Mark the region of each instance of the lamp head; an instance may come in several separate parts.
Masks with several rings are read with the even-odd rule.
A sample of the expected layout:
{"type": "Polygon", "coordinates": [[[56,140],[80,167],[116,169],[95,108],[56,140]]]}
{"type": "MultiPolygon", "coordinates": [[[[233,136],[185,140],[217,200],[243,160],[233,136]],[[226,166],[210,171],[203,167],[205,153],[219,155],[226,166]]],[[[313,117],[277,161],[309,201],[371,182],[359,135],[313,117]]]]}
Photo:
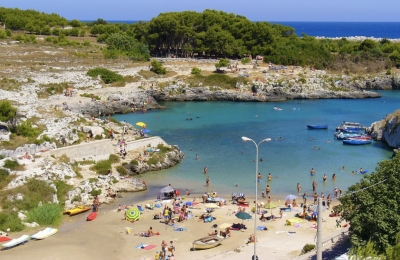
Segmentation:
{"type": "Polygon", "coordinates": [[[253,140],[247,137],[244,137],[243,135],[242,140],[245,142],[250,141],[254,141],[253,140]]]}
{"type": "Polygon", "coordinates": [[[266,142],[272,141],[271,140],[271,138],[267,138],[263,140],[262,139],[261,143],[266,142]]]}

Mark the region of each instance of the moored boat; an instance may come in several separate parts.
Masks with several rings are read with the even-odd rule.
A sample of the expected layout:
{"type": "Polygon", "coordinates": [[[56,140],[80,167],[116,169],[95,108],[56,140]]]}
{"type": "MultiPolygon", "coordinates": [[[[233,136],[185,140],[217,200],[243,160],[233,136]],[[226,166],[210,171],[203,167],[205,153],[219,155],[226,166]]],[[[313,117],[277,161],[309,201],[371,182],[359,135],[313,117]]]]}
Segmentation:
{"type": "Polygon", "coordinates": [[[71,216],[73,216],[87,211],[91,209],[91,207],[85,206],[79,206],[77,207],[72,209],[66,210],[62,213],[65,214],[67,214],[71,216]]]}
{"type": "Polygon", "coordinates": [[[328,129],[328,125],[320,125],[316,124],[314,125],[307,125],[307,128],[310,129],[328,129]]]}
{"type": "Polygon", "coordinates": [[[22,236],[16,239],[12,239],[12,240],[2,245],[3,249],[6,249],[14,247],[18,245],[24,244],[25,243],[29,241],[30,237],[29,235],[22,235],[22,236]]]}
{"type": "Polygon", "coordinates": [[[223,237],[216,235],[212,235],[214,236],[209,236],[198,239],[193,242],[193,249],[209,249],[218,246],[224,239],[223,237]]]}
{"type": "Polygon", "coordinates": [[[370,140],[365,140],[350,138],[352,139],[342,140],[343,144],[354,145],[363,145],[372,143],[372,141],[370,140]]]}
{"type": "Polygon", "coordinates": [[[87,221],[91,221],[94,220],[97,216],[97,212],[92,212],[88,215],[87,220],[87,221]]]}
{"type": "Polygon", "coordinates": [[[58,229],[50,228],[52,227],[47,227],[47,228],[43,230],[38,232],[30,237],[32,238],[30,239],[35,239],[39,240],[44,239],[57,233],[58,231],[58,229]]]}
{"type": "Polygon", "coordinates": [[[353,122],[343,121],[337,128],[336,126],[336,131],[341,130],[349,130],[358,131],[362,129],[365,129],[366,127],[357,122],[353,122]]]}

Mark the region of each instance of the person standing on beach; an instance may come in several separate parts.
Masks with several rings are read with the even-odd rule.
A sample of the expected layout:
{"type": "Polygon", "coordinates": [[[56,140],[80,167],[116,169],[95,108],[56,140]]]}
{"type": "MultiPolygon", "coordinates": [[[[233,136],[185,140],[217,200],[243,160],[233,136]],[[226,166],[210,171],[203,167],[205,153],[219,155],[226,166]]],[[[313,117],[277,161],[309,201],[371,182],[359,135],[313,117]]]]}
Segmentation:
{"type": "Polygon", "coordinates": [[[313,192],[317,191],[316,190],[317,184],[314,180],[312,184],[313,192]]]}
{"type": "Polygon", "coordinates": [[[330,194],[328,194],[327,199],[327,209],[330,209],[330,204],[331,206],[332,199],[330,194]]]}
{"type": "Polygon", "coordinates": [[[99,199],[97,194],[94,198],[93,203],[93,212],[97,212],[98,211],[99,203],[99,199]]]}
{"type": "Polygon", "coordinates": [[[266,190],[266,195],[268,198],[270,193],[270,189],[269,185],[267,185],[266,190]]]}
{"type": "Polygon", "coordinates": [[[301,183],[297,183],[297,188],[298,194],[300,194],[302,189],[302,188],[300,184],[301,183]]]}
{"type": "Polygon", "coordinates": [[[208,168],[205,166],[203,171],[205,175],[206,174],[208,173],[208,168]]]}
{"type": "Polygon", "coordinates": [[[317,203],[318,198],[318,194],[315,192],[314,191],[313,197],[314,201],[314,205],[318,204],[317,203]]]}
{"type": "Polygon", "coordinates": [[[209,187],[210,179],[208,176],[206,179],[206,186],[209,187]]]}
{"type": "Polygon", "coordinates": [[[263,180],[262,179],[261,173],[258,173],[257,179],[257,183],[258,181],[259,183],[263,180]]]}
{"type": "Polygon", "coordinates": [[[307,193],[304,193],[303,196],[303,201],[304,207],[306,205],[308,196],[307,193]]]}
{"type": "Polygon", "coordinates": [[[172,240],[171,242],[170,240],[170,245],[168,250],[171,252],[171,256],[174,256],[175,247],[172,240]]]}

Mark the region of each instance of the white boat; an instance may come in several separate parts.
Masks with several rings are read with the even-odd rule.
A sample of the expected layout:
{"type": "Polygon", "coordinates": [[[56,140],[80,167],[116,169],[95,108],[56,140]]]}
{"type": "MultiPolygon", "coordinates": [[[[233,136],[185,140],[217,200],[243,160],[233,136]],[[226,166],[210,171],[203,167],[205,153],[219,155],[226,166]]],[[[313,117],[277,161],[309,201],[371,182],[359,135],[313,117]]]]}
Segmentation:
{"type": "Polygon", "coordinates": [[[221,245],[222,240],[225,238],[217,235],[212,235],[214,236],[209,236],[198,239],[193,242],[193,249],[209,249],[218,246],[220,243],[221,245]]]}
{"type": "Polygon", "coordinates": [[[31,236],[31,239],[38,239],[36,240],[44,239],[57,233],[58,231],[58,229],[50,228],[52,227],[47,227],[46,229],[42,230],[31,236]]]}
{"type": "Polygon", "coordinates": [[[12,240],[2,245],[3,249],[11,248],[18,245],[25,243],[28,241],[29,241],[30,237],[29,235],[22,235],[22,236],[16,239],[12,239],[12,240]]]}
{"type": "Polygon", "coordinates": [[[281,108],[276,106],[275,105],[274,110],[280,111],[284,110],[281,108]]]}

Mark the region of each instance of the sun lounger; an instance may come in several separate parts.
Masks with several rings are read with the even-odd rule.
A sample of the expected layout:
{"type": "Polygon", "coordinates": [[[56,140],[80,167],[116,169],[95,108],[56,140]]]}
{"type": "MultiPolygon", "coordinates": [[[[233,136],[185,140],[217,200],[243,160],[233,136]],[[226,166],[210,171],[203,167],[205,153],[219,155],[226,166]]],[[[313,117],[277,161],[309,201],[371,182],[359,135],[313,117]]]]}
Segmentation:
{"type": "Polygon", "coordinates": [[[144,212],[144,210],[141,205],[137,205],[137,207],[139,210],[142,215],[144,212]]]}

